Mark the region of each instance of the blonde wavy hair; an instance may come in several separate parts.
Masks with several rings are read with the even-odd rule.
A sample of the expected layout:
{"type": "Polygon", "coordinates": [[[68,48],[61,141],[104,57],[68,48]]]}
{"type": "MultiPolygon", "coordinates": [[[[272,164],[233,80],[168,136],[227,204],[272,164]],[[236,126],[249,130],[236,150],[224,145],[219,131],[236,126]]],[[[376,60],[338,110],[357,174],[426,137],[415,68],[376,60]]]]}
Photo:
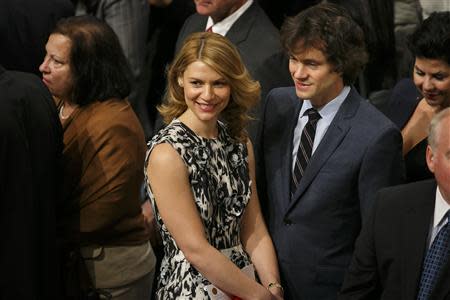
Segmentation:
{"type": "Polygon", "coordinates": [[[206,32],[198,32],[190,35],[185,41],[183,46],[175,58],[169,69],[167,74],[168,82],[167,88],[163,104],[158,107],[158,110],[164,119],[165,123],[170,123],[173,119],[178,117],[187,110],[187,105],[185,101],[184,90],[178,83],[178,78],[183,76],[183,74],[189,65],[196,61],[200,61],[207,65],[224,78],[231,90],[231,95],[229,103],[220,116],[220,120],[226,123],[229,135],[238,141],[245,142],[248,136],[245,128],[247,124],[251,119],[248,113],[249,109],[259,101],[260,95],[260,87],[259,83],[251,78],[241,59],[238,51],[234,45],[226,38],[218,34],[206,32]]]}

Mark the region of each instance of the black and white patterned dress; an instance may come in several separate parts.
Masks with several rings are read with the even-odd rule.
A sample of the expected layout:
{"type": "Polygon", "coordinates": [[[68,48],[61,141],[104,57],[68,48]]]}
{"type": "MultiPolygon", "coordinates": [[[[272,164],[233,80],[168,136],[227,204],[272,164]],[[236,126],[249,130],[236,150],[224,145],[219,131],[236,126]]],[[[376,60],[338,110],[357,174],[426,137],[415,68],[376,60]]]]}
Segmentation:
{"type": "MultiPolygon", "coordinates": [[[[251,194],[251,181],[249,175],[247,149],[245,144],[236,142],[227,134],[225,126],[219,122],[219,133],[217,139],[206,139],[197,135],[183,123],[176,119],[158,133],[148,144],[149,149],[147,153],[146,164],[150,153],[155,146],[161,143],[168,143],[179,153],[187,168],[195,202],[202,220],[209,243],[228,257],[237,267],[242,268],[251,263],[249,258],[242,248],[240,240],[240,223],[251,194]]],[[[162,261],[156,294],[158,299],[209,299],[204,287],[211,283],[189,263],[164,224],[159,214],[151,188],[147,181],[147,191],[150,198],[163,242],[164,248],[164,257],[162,261]]],[[[185,234],[189,234],[188,228],[185,234]]]]}

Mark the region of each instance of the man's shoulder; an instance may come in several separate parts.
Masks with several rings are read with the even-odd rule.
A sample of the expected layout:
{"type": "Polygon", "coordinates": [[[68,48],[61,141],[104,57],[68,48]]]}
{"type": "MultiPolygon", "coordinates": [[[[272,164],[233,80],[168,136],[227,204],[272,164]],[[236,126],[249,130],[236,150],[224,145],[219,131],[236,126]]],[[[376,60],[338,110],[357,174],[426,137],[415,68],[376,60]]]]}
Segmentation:
{"type": "Polygon", "coordinates": [[[204,31],[206,26],[208,17],[197,14],[199,13],[194,13],[187,18],[179,32],[176,43],[175,52],[176,53],[180,50],[184,41],[187,37],[189,35],[192,33],[197,32],[204,31]]]}
{"type": "Polygon", "coordinates": [[[183,26],[187,34],[195,32],[204,31],[205,29],[208,18],[207,16],[204,16],[197,13],[194,13],[187,18],[183,26]]]}
{"type": "Polygon", "coordinates": [[[270,30],[266,33],[272,34],[279,35],[277,28],[274,26],[270,19],[264,11],[259,5],[257,2],[254,2],[249,8],[241,17],[247,18],[249,17],[253,17],[254,19],[254,26],[268,30],[270,30]]]}
{"type": "MultiPolygon", "coordinates": [[[[48,90],[42,82],[40,78],[35,75],[35,74],[17,71],[5,71],[0,74],[0,86],[3,91],[3,95],[11,95],[13,92],[15,98],[10,100],[31,99],[33,100],[29,102],[37,102],[36,99],[41,98],[52,99],[50,94],[48,90]],[[7,89],[9,92],[5,93],[7,89]]],[[[34,103],[30,104],[34,106],[34,103]]]]}
{"type": "MultiPolygon", "coordinates": [[[[253,42],[257,40],[256,44],[260,50],[264,50],[264,48],[269,48],[270,51],[277,50],[281,50],[281,45],[279,33],[278,29],[274,25],[264,11],[257,2],[254,2],[240,17],[233,25],[236,29],[243,30],[249,30],[249,32],[246,40],[249,42],[253,42]],[[260,36],[264,36],[263,40],[260,36]]],[[[234,32],[230,29],[230,33],[234,32]]]]}
{"type": "Polygon", "coordinates": [[[353,97],[352,101],[358,102],[358,108],[355,114],[355,121],[360,127],[368,129],[372,128],[377,131],[397,129],[394,123],[388,118],[379,110],[374,106],[366,99],[363,98],[358,94],[354,92],[351,92],[348,97],[353,97]]]}
{"type": "Polygon", "coordinates": [[[268,99],[277,98],[286,98],[299,100],[296,94],[295,88],[294,86],[290,86],[288,87],[278,87],[273,89],[268,93],[267,97],[268,99]]]}
{"type": "Polygon", "coordinates": [[[433,178],[428,180],[420,181],[404,184],[388,187],[384,188],[379,191],[379,205],[389,210],[396,207],[403,207],[417,204],[427,200],[434,199],[434,194],[436,190],[436,182],[433,178]]]}

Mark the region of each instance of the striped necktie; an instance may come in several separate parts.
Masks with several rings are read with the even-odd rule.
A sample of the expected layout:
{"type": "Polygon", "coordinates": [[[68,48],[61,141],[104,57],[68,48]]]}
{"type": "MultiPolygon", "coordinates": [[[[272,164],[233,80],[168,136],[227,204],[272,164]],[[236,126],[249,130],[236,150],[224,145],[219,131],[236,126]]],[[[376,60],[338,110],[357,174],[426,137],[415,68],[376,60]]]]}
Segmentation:
{"type": "Polygon", "coordinates": [[[300,181],[303,176],[312,154],[313,145],[314,141],[317,123],[321,117],[315,108],[311,108],[305,111],[304,115],[308,115],[308,121],[303,130],[301,135],[300,144],[298,149],[294,167],[292,172],[291,189],[291,195],[295,192],[300,181]]]}

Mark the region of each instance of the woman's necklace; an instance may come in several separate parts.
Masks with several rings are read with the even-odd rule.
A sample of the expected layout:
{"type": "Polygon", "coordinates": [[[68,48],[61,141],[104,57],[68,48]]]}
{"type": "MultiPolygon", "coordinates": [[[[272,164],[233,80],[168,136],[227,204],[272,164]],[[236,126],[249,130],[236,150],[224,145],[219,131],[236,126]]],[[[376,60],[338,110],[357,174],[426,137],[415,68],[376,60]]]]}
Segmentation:
{"type": "Polygon", "coordinates": [[[68,118],[70,115],[69,113],[67,116],[64,116],[63,112],[64,108],[64,104],[62,104],[59,110],[59,117],[64,120],[68,118]]]}

